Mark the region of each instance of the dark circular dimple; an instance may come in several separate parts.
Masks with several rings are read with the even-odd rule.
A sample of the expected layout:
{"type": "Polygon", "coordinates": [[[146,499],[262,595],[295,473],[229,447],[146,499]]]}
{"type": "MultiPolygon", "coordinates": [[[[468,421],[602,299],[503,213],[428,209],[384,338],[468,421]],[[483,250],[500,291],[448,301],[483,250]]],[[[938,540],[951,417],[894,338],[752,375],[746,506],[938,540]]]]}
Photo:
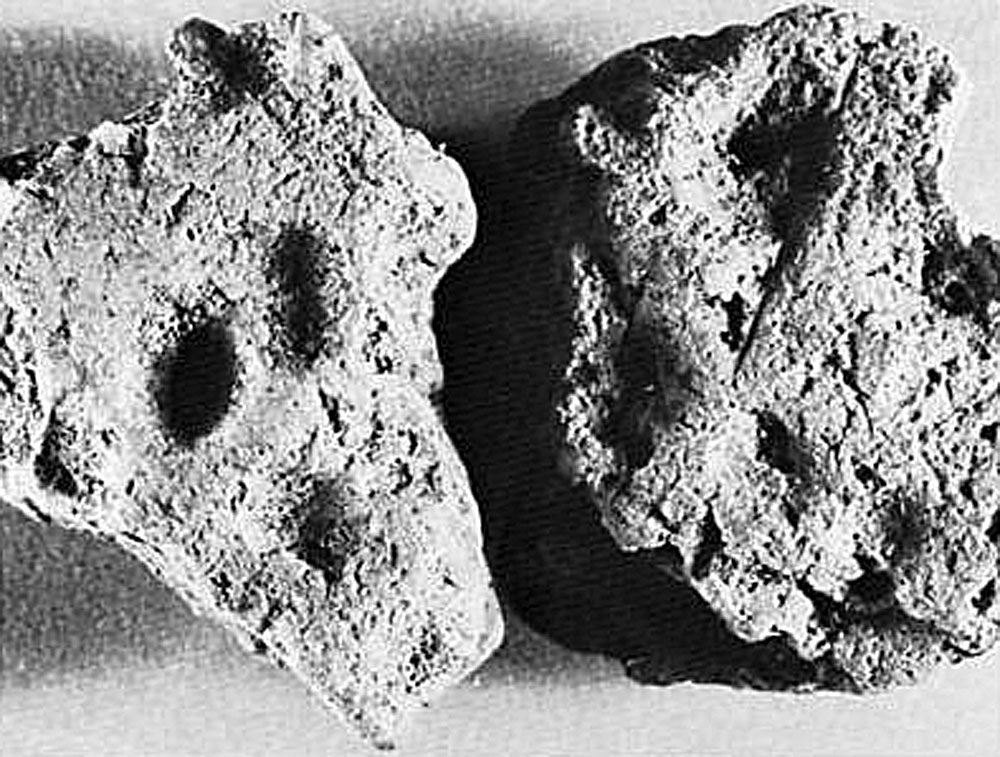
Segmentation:
{"type": "Polygon", "coordinates": [[[156,399],[161,419],[168,434],[181,444],[190,445],[196,440],[212,431],[228,411],[236,378],[236,358],[234,342],[224,324],[217,320],[211,320],[184,331],[176,346],[160,361],[156,399]]]}
{"type": "Polygon", "coordinates": [[[974,294],[970,287],[958,280],[953,280],[947,284],[944,290],[945,306],[948,311],[958,315],[964,315],[971,312],[975,309],[975,301],[974,294]]]}

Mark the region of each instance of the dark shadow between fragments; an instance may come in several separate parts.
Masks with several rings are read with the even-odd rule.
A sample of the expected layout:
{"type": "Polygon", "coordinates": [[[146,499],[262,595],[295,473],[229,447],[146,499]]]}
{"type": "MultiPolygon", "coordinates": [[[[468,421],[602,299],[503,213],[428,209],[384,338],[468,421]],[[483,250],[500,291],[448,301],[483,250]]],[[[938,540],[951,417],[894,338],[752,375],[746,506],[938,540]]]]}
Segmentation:
{"type": "MultiPolygon", "coordinates": [[[[516,113],[502,126],[444,135],[451,151],[469,174],[481,218],[476,244],[447,274],[436,294],[435,331],[445,372],[443,407],[449,431],[467,467],[483,518],[490,566],[502,599],[530,626],[571,649],[618,658],[631,678],[644,683],[709,682],[781,690],[807,685],[816,673],[778,640],[749,645],[735,637],[693,589],[670,577],[656,554],[627,554],[618,549],[600,522],[596,509],[556,473],[556,454],[546,426],[552,396],[559,381],[559,355],[566,351],[567,315],[561,305],[550,251],[539,224],[545,198],[556,191],[561,178],[541,172],[549,146],[535,132],[511,139],[516,113]]],[[[549,51],[541,42],[533,57],[528,43],[522,53],[522,65],[553,66],[549,51]]],[[[561,85],[548,90],[549,97],[586,71],[569,63],[551,79],[561,85]]],[[[503,649],[496,664],[505,663],[503,649]]]]}

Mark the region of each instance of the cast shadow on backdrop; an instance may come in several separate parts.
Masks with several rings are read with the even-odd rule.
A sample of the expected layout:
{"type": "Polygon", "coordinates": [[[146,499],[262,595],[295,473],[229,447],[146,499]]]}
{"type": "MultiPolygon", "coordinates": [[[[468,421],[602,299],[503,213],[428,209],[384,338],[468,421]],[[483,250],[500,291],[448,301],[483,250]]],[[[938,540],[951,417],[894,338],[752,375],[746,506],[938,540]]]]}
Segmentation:
{"type": "MultiPolygon", "coordinates": [[[[531,626],[573,650],[601,653],[624,661],[627,673],[640,680],[659,683],[692,680],[737,683],[795,683],[803,673],[775,645],[747,645],[733,638],[693,591],[672,580],[649,560],[619,553],[597,520],[594,509],[555,475],[542,423],[553,376],[551,335],[562,314],[550,294],[546,250],[533,236],[525,189],[541,179],[532,175],[531,144],[506,144],[517,114],[540,97],[557,93],[587,69],[553,41],[498,20],[495,25],[386,26],[346,41],[391,113],[446,144],[468,173],[481,218],[475,247],[449,271],[437,293],[434,325],[446,378],[442,401],[448,428],[468,469],[483,517],[489,562],[501,597],[531,626]]],[[[204,627],[136,561],[112,545],[87,536],[32,523],[5,506],[0,511],[2,545],[3,651],[13,678],[128,664],[138,659],[164,662],[204,627]]],[[[40,31],[16,35],[0,31],[0,152],[88,128],[134,109],[163,90],[165,66],[158,52],[94,34],[40,31]]],[[[587,681],[591,661],[568,653],[541,652],[532,635],[516,631],[481,672],[481,682],[559,675],[587,681]]]]}

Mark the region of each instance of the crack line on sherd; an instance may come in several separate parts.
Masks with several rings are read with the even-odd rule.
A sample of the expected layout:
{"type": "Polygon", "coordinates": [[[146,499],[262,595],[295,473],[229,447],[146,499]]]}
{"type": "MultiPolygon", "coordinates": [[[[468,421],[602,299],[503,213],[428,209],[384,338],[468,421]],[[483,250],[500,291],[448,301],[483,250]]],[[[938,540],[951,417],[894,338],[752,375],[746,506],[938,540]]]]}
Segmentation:
{"type": "MultiPolygon", "coordinates": [[[[777,301],[783,289],[787,271],[802,261],[795,258],[804,251],[803,236],[809,220],[815,215],[823,189],[822,185],[814,189],[816,196],[808,197],[810,207],[796,219],[791,219],[792,227],[786,230],[787,234],[774,261],[762,277],[763,294],[750,323],[745,339],[736,358],[731,383],[736,383],[751,349],[755,343],[765,317],[777,301]]],[[[852,61],[851,67],[843,83],[833,95],[830,105],[814,116],[830,124],[841,116],[847,95],[855,86],[859,75],[861,54],[859,52],[852,61]]],[[[815,174],[822,167],[810,165],[808,173],[815,174]]],[[[809,175],[806,180],[815,181],[818,177],[809,175]]],[[[793,197],[785,198],[794,204],[798,201],[793,197]]],[[[794,164],[788,170],[794,170],[794,164]]]]}

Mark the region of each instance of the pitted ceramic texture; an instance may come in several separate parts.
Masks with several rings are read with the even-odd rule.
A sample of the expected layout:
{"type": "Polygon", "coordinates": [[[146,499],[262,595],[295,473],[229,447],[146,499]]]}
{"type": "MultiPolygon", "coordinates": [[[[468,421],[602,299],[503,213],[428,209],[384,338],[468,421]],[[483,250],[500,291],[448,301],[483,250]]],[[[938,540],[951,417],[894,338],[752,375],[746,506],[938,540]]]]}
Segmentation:
{"type": "Polygon", "coordinates": [[[378,743],[389,743],[403,716],[476,668],[498,644],[503,626],[482,553],[479,518],[466,475],[431,402],[442,378],[430,325],[433,287],[474,238],[475,211],[463,172],[419,133],[399,126],[377,101],[340,39],[316,19],[292,14],[226,31],[201,20],[187,21],[168,45],[178,76],[170,96],[121,123],[104,123],[88,135],[6,158],[0,164],[0,291],[3,329],[0,347],[0,488],[4,499],[39,518],[109,536],[148,565],[196,609],[221,621],[247,644],[265,650],[378,743]]]}
{"type": "Polygon", "coordinates": [[[982,653],[994,643],[1000,618],[996,593],[1000,531],[997,441],[1000,418],[1000,244],[970,233],[942,196],[938,177],[962,92],[951,58],[911,29],[866,21],[853,14],[804,5],[756,26],[727,28],[711,37],[672,38],[645,44],[608,61],[557,99],[537,105],[522,121],[518,139],[538,145],[536,165],[546,191],[536,216],[545,227],[565,304],[564,350],[555,367],[564,385],[553,401],[555,440],[562,471],[587,492],[622,550],[643,550],[694,586],[743,640],[785,639],[828,686],[867,690],[916,679],[940,661],[982,653]]]}

